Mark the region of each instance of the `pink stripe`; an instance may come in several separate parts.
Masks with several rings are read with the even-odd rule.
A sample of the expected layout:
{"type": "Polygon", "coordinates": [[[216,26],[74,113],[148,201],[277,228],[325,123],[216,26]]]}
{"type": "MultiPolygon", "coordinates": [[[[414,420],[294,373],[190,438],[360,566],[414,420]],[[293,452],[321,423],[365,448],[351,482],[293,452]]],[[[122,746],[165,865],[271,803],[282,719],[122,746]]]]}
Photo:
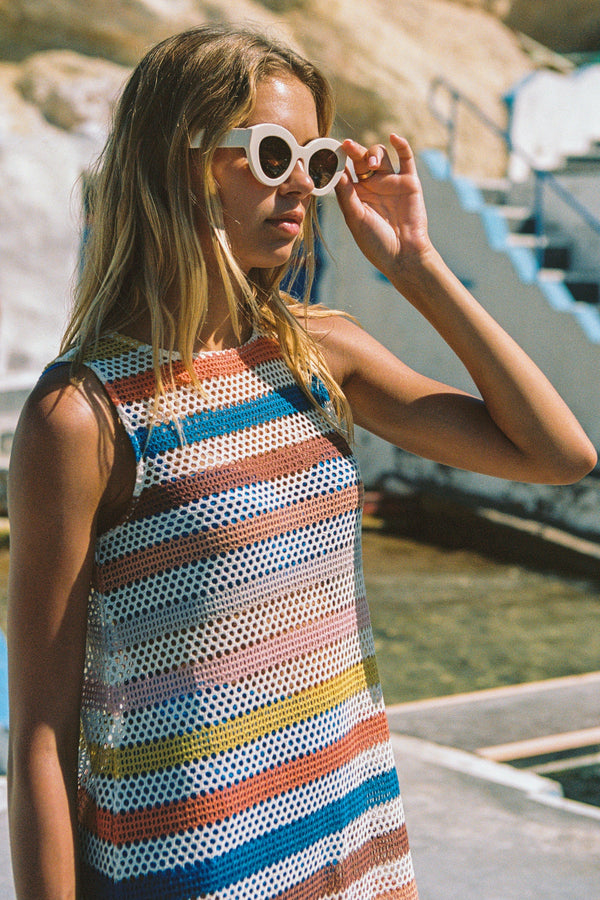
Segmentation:
{"type": "Polygon", "coordinates": [[[91,705],[110,714],[116,714],[194,692],[199,686],[209,686],[238,681],[263,669],[309,653],[348,637],[369,626],[370,620],[366,600],[363,596],[354,604],[333,615],[253,645],[245,649],[216,658],[209,659],[190,667],[182,667],[174,671],[152,676],[122,685],[113,686],[86,679],[83,690],[83,705],[91,705]]]}

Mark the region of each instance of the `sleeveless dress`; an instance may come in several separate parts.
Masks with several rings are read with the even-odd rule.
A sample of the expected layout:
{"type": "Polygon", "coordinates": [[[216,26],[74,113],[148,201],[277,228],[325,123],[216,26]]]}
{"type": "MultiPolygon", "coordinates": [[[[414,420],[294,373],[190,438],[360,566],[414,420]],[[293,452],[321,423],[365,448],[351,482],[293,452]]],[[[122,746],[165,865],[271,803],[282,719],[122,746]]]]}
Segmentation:
{"type": "Polygon", "coordinates": [[[417,894],[376,663],[361,568],[360,532],[361,484],[356,461],[346,443],[301,393],[274,340],[257,334],[239,348],[198,354],[194,364],[203,391],[195,389],[176,354],[168,397],[152,420],[155,384],[150,347],[119,335],[103,338],[86,364],[104,385],[129,436],[138,463],[134,500],[126,519],[97,539],[95,575],[90,598],[81,716],[79,815],[82,896],[87,900],[217,900],[417,899],[417,894]]]}

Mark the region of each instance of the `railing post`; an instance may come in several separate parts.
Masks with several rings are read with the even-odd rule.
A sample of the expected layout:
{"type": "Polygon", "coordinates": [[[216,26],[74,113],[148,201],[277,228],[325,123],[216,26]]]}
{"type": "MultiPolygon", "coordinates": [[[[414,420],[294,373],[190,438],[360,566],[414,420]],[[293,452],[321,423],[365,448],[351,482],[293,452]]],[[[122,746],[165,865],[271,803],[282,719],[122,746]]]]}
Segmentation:
{"type": "Polygon", "coordinates": [[[545,235],[545,219],[544,196],[545,183],[547,173],[543,170],[533,169],[534,181],[534,207],[533,211],[534,231],[535,236],[539,240],[539,244],[536,248],[536,256],[538,268],[544,268],[545,247],[542,241],[545,235]]]}
{"type": "Polygon", "coordinates": [[[456,156],[457,152],[456,145],[457,141],[458,115],[458,108],[460,98],[458,92],[454,89],[450,89],[451,109],[447,125],[448,129],[448,143],[447,154],[450,173],[454,173],[456,164],[456,156]]]}

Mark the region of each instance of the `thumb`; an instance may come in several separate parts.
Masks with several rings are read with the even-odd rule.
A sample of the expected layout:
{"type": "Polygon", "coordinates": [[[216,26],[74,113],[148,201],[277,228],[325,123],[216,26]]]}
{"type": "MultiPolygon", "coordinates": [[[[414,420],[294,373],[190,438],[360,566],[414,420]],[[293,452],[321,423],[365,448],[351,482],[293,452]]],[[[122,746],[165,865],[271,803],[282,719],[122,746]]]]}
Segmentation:
{"type": "Polygon", "coordinates": [[[343,215],[348,225],[353,222],[363,217],[364,213],[362,202],[358,196],[353,182],[347,172],[345,172],[335,189],[337,200],[343,215]]]}

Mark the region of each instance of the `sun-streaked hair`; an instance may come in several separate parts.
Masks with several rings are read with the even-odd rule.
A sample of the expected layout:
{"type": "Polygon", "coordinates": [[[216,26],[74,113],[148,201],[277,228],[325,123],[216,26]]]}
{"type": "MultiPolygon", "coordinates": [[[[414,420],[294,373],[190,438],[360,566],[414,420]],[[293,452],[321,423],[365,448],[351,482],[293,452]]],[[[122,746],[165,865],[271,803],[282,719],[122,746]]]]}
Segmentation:
{"type": "Polygon", "coordinates": [[[320,313],[308,303],[315,267],[316,202],[312,197],[301,235],[287,264],[271,269],[253,269],[246,276],[233,256],[224,224],[222,208],[211,165],[215,150],[225,132],[246,122],[255,103],[257,85],[268,76],[292,74],[308,87],[314,98],[320,135],[329,134],[335,113],[329,82],[314,66],[291,49],[251,30],[212,25],[202,26],[164,40],[149,51],[134,70],[115,109],[113,126],[105,147],[89,179],[88,204],[91,226],[75,291],[74,308],[63,339],[62,350],[75,348],[74,367],[79,364],[101,336],[122,329],[148,313],[150,318],[157,399],[168,391],[169,378],[161,361],[161,349],[178,353],[195,384],[193,361],[194,342],[205,321],[210,300],[207,263],[195,223],[199,214],[205,215],[214,258],[224,286],[233,326],[239,339],[249,325],[277,339],[285,359],[303,391],[315,406],[321,407],[313,392],[315,377],[323,382],[330,396],[329,415],[335,426],[351,432],[351,414],[342,390],[331,376],[319,347],[307,331],[307,318],[320,313]],[[303,315],[280,287],[283,278],[304,267],[307,273],[303,315]],[[201,167],[203,198],[195,198],[191,186],[191,166],[201,167]],[[203,132],[201,149],[189,151],[190,137],[203,132]]]}

